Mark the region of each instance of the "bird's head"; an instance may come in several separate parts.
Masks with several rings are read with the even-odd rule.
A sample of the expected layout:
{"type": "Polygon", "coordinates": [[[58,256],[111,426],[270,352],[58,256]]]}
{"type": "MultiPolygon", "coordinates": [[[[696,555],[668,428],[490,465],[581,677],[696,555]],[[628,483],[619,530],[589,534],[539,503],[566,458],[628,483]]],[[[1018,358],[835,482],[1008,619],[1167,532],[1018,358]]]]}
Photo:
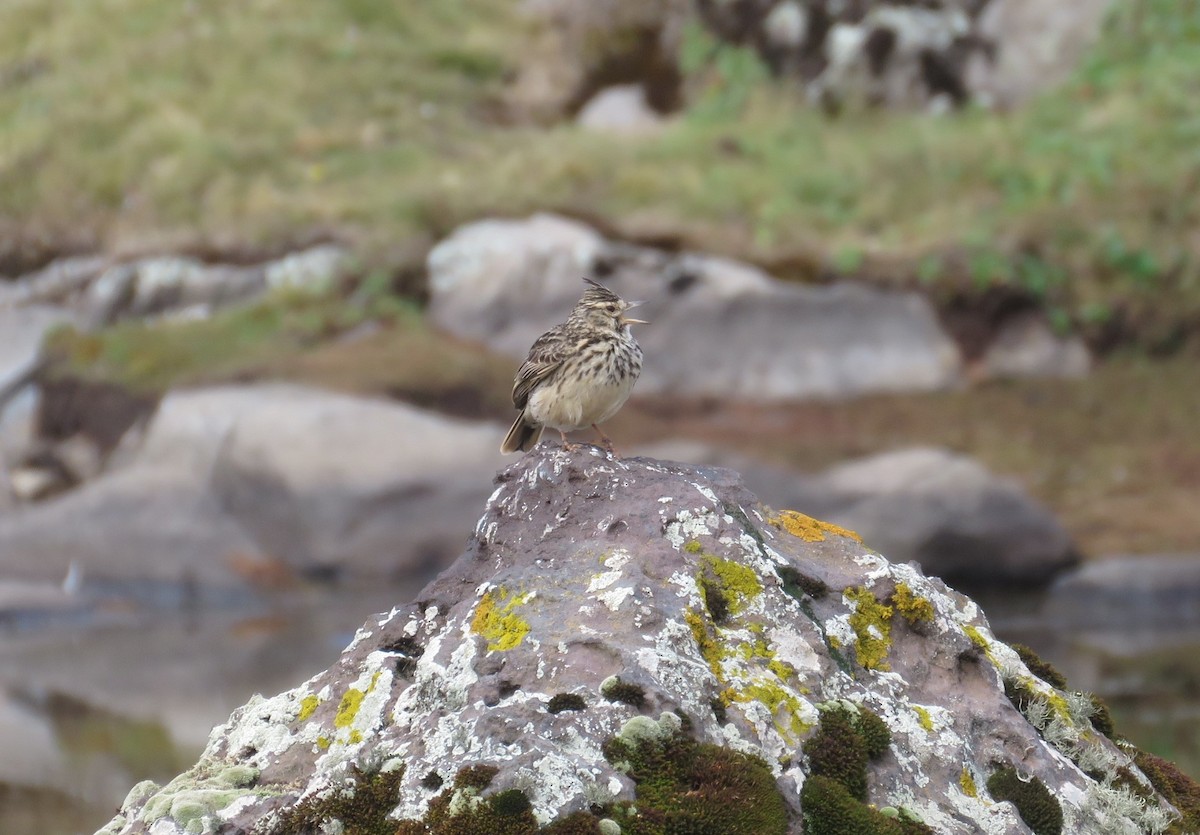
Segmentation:
{"type": "Polygon", "coordinates": [[[620,330],[632,324],[649,324],[644,320],[633,318],[626,315],[628,311],[643,303],[626,301],[607,288],[590,279],[584,278],[589,287],[584,293],[571,315],[582,319],[598,327],[620,330]]]}

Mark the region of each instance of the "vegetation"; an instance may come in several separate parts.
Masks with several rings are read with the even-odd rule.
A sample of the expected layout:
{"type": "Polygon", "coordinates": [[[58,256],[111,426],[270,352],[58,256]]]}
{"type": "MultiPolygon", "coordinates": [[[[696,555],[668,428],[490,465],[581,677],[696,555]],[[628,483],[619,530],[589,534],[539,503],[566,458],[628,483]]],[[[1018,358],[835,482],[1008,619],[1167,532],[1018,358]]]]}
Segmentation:
{"type": "Polygon", "coordinates": [[[548,128],[506,125],[500,117],[503,86],[530,43],[526,25],[504,0],[454,0],[433,4],[320,3],[299,16],[271,3],[210,2],[202,7],[140,0],[63,4],[15,0],[0,10],[0,109],[9,115],[0,131],[0,214],[22,238],[145,246],[189,242],[211,246],[276,245],[316,231],[351,237],[367,247],[436,234],[475,216],[555,209],[602,217],[635,233],[646,219],[692,243],[758,259],[800,279],[847,270],[923,283],[941,291],[1006,285],[1042,299],[1059,317],[1096,329],[1133,329],[1151,346],[1170,350],[1200,315],[1200,246],[1192,235],[1200,210],[1195,149],[1200,141],[1191,92],[1200,72],[1200,3],[1159,0],[1119,3],[1100,41],[1068,83],[1013,114],[970,110],[949,118],[886,112],[848,113],[832,121],[771,80],[747,51],[710,51],[694,31],[680,56],[684,74],[711,73],[713,60],[722,83],[707,85],[660,137],[621,143],[562,124],[548,128]]]}
{"type": "Polygon", "coordinates": [[[613,817],[627,835],[667,835],[686,832],[692,835],[783,835],[787,830],[787,809],[769,767],[757,758],[714,745],[698,743],[680,730],[673,733],[654,732],[637,736],[625,733],[604,744],[605,756],[613,763],[626,766],[637,784],[635,806],[613,809],[613,817]]]}
{"type": "Polygon", "coordinates": [[[1035,835],[1060,835],[1063,827],[1063,813],[1060,805],[1041,780],[1036,777],[1023,778],[1009,765],[994,772],[987,781],[987,789],[996,801],[1012,801],[1022,819],[1035,835]]]}

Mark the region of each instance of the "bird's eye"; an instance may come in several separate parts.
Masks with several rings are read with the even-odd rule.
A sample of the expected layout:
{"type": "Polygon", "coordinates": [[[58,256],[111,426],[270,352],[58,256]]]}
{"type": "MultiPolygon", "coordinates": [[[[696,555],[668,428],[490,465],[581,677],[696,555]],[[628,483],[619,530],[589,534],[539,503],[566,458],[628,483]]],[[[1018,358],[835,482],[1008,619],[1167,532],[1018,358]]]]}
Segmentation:
{"type": "Polygon", "coordinates": [[[609,303],[611,304],[606,305],[606,310],[610,313],[616,313],[618,308],[617,309],[617,305],[609,303]]]}

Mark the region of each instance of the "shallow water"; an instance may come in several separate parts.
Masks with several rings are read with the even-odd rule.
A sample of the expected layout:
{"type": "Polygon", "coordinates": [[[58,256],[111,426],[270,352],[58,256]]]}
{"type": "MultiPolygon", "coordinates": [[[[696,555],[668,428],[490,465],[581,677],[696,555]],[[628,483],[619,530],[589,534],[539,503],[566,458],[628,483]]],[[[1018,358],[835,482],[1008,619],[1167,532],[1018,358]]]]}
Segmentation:
{"type": "MultiPolygon", "coordinates": [[[[256,692],[269,695],[293,687],[330,665],[367,617],[412,598],[420,586],[400,588],[327,590],[292,596],[255,610],[210,609],[170,616],[120,618],[83,630],[77,625],[0,631],[0,833],[38,833],[42,835],[88,835],[110,819],[131,787],[142,779],[165,782],[195,762],[211,729],[256,692]]],[[[1041,613],[1037,594],[984,596],[982,602],[999,637],[1028,644],[1067,675],[1072,687],[1096,692],[1109,702],[1119,730],[1141,746],[1174,760],[1193,776],[1200,774],[1200,623],[1180,624],[1167,629],[1073,627],[1050,623],[1041,613]]]]}

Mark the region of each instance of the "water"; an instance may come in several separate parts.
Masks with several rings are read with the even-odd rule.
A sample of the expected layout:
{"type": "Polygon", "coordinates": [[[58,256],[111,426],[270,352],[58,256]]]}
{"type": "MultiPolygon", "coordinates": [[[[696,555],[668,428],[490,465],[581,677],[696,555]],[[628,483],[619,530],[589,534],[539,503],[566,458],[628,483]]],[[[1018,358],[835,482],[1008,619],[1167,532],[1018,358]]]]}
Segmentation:
{"type": "MultiPolygon", "coordinates": [[[[110,819],[131,787],[144,778],[163,783],[194,763],[212,729],[256,692],[271,695],[297,685],[330,665],[368,616],[412,599],[420,585],[382,589],[346,589],[294,594],[253,609],[211,608],[182,615],[149,616],[118,612],[82,630],[78,624],[0,631],[0,833],[37,833],[41,835],[89,835],[110,819]]],[[[1189,622],[1143,629],[1120,623],[1103,626],[1054,623],[1038,593],[978,595],[999,637],[1027,644],[1065,673],[1073,688],[1094,691],[1110,704],[1118,729],[1138,745],[1174,760],[1193,776],[1200,773],[1200,623],[1189,622]]]]}

